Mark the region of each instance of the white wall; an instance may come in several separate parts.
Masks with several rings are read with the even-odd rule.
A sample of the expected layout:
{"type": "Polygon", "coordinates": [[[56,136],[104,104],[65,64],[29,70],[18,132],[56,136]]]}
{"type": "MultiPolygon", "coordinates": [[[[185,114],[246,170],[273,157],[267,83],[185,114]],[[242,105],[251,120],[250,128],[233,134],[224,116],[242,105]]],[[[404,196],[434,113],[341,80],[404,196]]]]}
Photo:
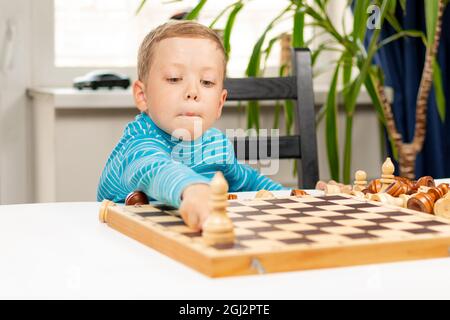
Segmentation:
{"type": "Polygon", "coordinates": [[[0,71],[0,203],[18,203],[30,201],[32,182],[30,168],[31,145],[28,143],[30,131],[30,120],[25,92],[26,88],[32,85],[31,78],[31,0],[0,0],[0,49],[4,54],[7,26],[8,20],[15,31],[15,36],[13,40],[13,52],[10,63],[0,71]]]}

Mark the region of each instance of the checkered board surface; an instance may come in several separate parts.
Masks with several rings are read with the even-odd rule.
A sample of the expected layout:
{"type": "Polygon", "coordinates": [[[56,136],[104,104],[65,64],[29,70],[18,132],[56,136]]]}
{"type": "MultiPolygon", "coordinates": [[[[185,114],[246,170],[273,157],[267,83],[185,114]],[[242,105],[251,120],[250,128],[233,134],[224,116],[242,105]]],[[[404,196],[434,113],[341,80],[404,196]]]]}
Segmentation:
{"type": "MultiPolygon", "coordinates": [[[[322,267],[376,262],[427,258],[435,256],[447,256],[450,243],[450,221],[430,215],[410,210],[358,199],[343,195],[316,197],[293,197],[259,200],[230,200],[228,207],[228,215],[233,221],[236,240],[233,245],[223,245],[207,246],[203,241],[200,232],[195,232],[187,227],[174,209],[166,206],[155,206],[121,207],[120,214],[133,221],[141,227],[140,232],[156,233],[176,245],[177,249],[195,253],[197,259],[205,258],[205,261],[217,261],[232,257],[245,257],[249,263],[252,258],[267,259],[294,259],[290,254],[303,253],[304,265],[294,263],[297,267],[286,267],[296,269],[315,268],[307,263],[308,256],[314,252],[322,252],[324,259],[336,249],[348,249],[342,257],[337,256],[333,253],[335,259],[341,258],[348,261],[334,261],[318,263],[317,267],[322,267]],[[371,249],[390,249],[398,252],[398,257],[382,258],[377,259],[377,251],[371,252],[373,258],[357,260],[354,255],[361,254],[367,256],[371,249]],[[409,256],[417,248],[417,253],[409,256]]],[[[163,252],[156,243],[145,243],[163,252]]],[[[130,235],[139,240],[139,236],[130,235]]]]}

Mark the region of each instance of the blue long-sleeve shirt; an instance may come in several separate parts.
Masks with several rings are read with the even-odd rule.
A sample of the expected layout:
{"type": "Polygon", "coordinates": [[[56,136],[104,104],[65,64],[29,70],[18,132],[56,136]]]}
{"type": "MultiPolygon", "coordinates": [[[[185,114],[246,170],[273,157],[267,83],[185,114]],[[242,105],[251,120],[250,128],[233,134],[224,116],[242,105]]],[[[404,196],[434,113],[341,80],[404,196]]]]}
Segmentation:
{"type": "Polygon", "coordinates": [[[127,126],[119,142],[110,155],[101,176],[97,192],[97,200],[107,199],[117,202],[123,202],[129,193],[137,190],[144,191],[150,198],[179,208],[182,191],[189,185],[197,183],[209,183],[212,178],[217,171],[222,171],[229,185],[229,192],[284,189],[283,186],[260,174],[254,169],[247,165],[239,163],[235,156],[233,147],[230,141],[220,130],[213,128],[209,129],[199,138],[193,141],[180,141],[158,127],[146,113],[141,113],[131,122],[127,126]]]}

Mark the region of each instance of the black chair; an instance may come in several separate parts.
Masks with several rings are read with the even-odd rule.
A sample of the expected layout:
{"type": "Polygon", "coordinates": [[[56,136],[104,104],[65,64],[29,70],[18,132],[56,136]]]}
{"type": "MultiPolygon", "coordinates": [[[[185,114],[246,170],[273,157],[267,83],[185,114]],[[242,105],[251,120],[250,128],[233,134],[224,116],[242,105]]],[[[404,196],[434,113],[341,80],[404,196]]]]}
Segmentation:
{"type": "MultiPolygon", "coordinates": [[[[229,78],[225,80],[225,87],[228,91],[228,101],[269,100],[282,100],[289,99],[296,100],[295,117],[295,136],[279,136],[279,159],[297,159],[298,183],[299,188],[313,189],[318,179],[318,164],[317,145],[313,88],[312,79],[311,54],[309,49],[295,48],[292,52],[292,64],[295,75],[286,77],[268,78],[229,78]]],[[[260,157],[259,148],[263,147],[263,150],[271,150],[271,139],[260,137],[235,137],[233,142],[235,150],[239,160],[257,160],[270,158],[270,154],[260,157]],[[245,145],[245,153],[241,158],[237,150],[237,145],[245,145]],[[257,144],[257,152],[250,152],[252,144],[257,144]]]]}

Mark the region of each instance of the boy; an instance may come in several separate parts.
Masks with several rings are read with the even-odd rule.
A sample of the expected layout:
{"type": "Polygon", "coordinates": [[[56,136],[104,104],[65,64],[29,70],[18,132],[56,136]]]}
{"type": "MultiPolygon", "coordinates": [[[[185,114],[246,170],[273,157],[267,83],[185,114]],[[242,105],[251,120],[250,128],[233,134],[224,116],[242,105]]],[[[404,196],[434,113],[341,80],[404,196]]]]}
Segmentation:
{"type": "Polygon", "coordinates": [[[141,190],[151,198],[179,208],[180,213],[186,224],[194,229],[200,229],[208,214],[208,201],[210,194],[209,181],[217,171],[222,171],[229,184],[229,191],[281,190],[282,186],[261,175],[251,167],[237,163],[232,144],[222,132],[212,127],[213,123],[219,118],[228,92],[223,87],[223,82],[226,72],[226,55],[220,39],[214,31],[200,24],[189,21],[179,21],[164,24],[149,33],[140,46],[138,58],[138,80],[133,83],[133,94],[136,106],[141,112],[134,121],[128,124],[120,141],[111,154],[103,171],[98,188],[97,196],[98,200],[107,199],[122,203],[129,192],[141,190]]]}

